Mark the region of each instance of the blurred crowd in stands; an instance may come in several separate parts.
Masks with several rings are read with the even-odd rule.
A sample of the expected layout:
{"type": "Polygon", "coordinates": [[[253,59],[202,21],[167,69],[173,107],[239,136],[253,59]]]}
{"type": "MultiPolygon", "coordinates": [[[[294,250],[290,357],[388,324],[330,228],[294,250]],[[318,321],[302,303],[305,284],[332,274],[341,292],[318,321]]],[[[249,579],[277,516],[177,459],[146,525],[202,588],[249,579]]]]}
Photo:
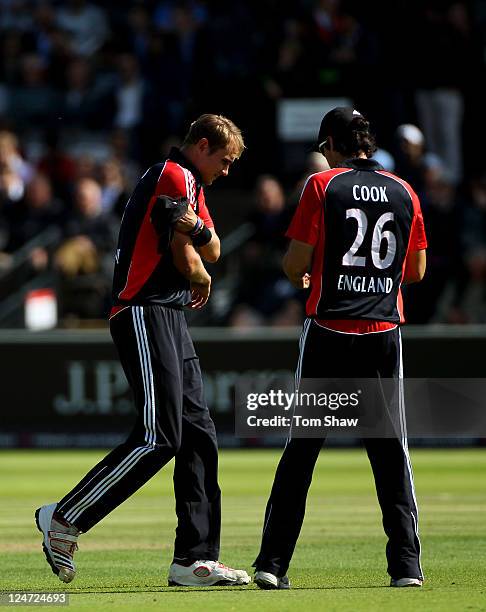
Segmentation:
{"type": "MultiPolygon", "coordinates": [[[[486,4],[480,1],[427,0],[365,3],[357,0],[232,0],[65,1],[0,0],[0,302],[34,281],[55,284],[62,320],[103,319],[108,312],[113,254],[119,222],[129,195],[143,169],[160,160],[185,132],[190,121],[203,112],[225,113],[243,129],[248,150],[214,194],[239,193],[238,202],[245,201],[247,238],[231,255],[233,265],[214,268],[216,296],[218,276],[231,269],[231,290],[213,311],[208,307],[205,323],[236,326],[269,325],[298,325],[302,320],[306,294],[295,291],[283,276],[280,262],[287,243],[284,235],[307,175],[326,168],[325,158],[317,154],[302,155],[289,171],[277,126],[278,102],[284,99],[346,97],[371,120],[380,148],[375,156],[384,166],[410,182],[421,198],[429,241],[427,279],[419,286],[406,288],[409,322],[486,323],[486,160],[481,149],[485,138],[486,4]]],[[[229,223],[219,231],[223,238],[237,228],[229,223]]],[[[211,208],[212,192],[206,195],[211,208]]]]}

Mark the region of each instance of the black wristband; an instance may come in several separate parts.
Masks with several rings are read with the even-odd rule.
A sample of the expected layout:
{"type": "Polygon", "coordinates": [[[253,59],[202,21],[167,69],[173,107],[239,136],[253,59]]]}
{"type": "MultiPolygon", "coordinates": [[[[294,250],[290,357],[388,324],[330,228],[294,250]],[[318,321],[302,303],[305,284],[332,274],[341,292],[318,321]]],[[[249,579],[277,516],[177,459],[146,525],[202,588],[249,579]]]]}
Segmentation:
{"type": "Polygon", "coordinates": [[[202,230],[194,236],[190,237],[194,246],[200,247],[205,245],[209,243],[212,238],[212,234],[210,230],[205,225],[202,230]]]}

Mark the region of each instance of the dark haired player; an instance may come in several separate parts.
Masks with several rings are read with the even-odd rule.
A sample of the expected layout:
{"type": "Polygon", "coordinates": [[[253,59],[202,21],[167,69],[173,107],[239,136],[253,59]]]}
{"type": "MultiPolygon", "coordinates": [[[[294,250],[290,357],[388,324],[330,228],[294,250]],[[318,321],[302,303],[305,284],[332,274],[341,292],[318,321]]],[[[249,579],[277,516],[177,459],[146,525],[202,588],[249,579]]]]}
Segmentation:
{"type": "MultiPolygon", "coordinates": [[[[401,284],[420,281],[424,277],[426,240],[419,200],[413,190],[405,181],[385,171],[371,157],[376,148],[368,123],[360,113],[349,107],[337,107],[325,115],[320,126],[317,148],[326,158],[332,169],[311,175],[305,184],[299,204],[287,234],[291,241],[283,262],[284,272],[297,288],[311,288],[306,308],[307,315],[300,342],[300,353],[296,378],[400,378],[402,374],[401,339],[399,325],[403,322],[401,284]]],[[[397,437],[363,439],[372,468],[388,541],[386,551],[392,587],[422,586],[423,578],[418,531],[418,514],[406,434],[404,427],[397,437]]],[[[289,438],[278,467],[265,515],[261,549],[255,563],[255,582],[263,589],[290,588],[286,574],[304,519],[306,498],[314,467],[324,439],[289,438]]],[[[400,394],[395,409],[404,425],[403,400],[400,394]]]]}

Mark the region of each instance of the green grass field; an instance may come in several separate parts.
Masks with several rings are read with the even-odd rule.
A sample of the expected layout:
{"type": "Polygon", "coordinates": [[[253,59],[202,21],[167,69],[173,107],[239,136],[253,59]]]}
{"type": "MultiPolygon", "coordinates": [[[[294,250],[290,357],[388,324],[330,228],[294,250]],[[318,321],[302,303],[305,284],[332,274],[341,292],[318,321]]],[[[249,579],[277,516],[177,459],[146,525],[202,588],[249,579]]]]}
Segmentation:
{"type": "MultiPolygon", "coordinates": [[[[389,589],[384,553],[385,539],[367,458],[363,450],[326,450],[322,453],[314,477],[304,526],[289,573],[294,588],[290,591],[260,591],[256,587],[196,589],[167,587],[166,576],[171,557],[175,518],[170,465],[93,530],[80,538],[80,550],[77,554],[78,576],[71,585],[64,585],[51,573],[40,547],[41,536],[34,526],[33,515],[36,506],[58,500],[103,454],[91,451],[4,451],[0,453],[0,590],[65,591],[70,592],[70,609],[111,610],[206,610],[211,611],[249,610],[253,612],[315,610],[360,612],[369,610],[486,611],[486,450],[411,450],[421,519],[422,563],[427,579],[423,589],[389,589]]],[[[265,504],[280,453],[276,451],[221,451],[220,479],[223,497],[222,561],[249,570],[258,549],[265,504]]]]}

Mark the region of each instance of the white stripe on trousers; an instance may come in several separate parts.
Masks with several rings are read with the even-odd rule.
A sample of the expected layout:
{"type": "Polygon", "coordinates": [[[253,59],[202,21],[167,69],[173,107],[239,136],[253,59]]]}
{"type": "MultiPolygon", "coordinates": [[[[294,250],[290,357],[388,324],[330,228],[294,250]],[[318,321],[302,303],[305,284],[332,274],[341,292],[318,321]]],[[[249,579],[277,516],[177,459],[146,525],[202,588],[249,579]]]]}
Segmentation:
{"type": "MultiPolygon", "coordinates": [[[[296,370],[295,375],[295,390],[297,393],[300,384],[304,349],[307,335],[309,328],[313,319],[307,318],[304,322],[299,342],[299,356],[296,370]]],[[[272,511],[273,507],[274,506],[270,505],[267,519],[264,525],[263,530],[262,536],[265,534],[270,518],[272,511]]],[[[295,413],[295,403],[292,415],[292,420],[288,437],[287,438],[284,451],[291,439],[293,416],[295,413]]]]}
{"type": "Polygon", "coordinates": [[[419,556],[418,562],[421,575],[423,576],[423,573],[420,561],[421,553],[421,545],[418,530],[418,507],[416,498],[412,467],[408,449],[404,395],[403,372],[402,343],[401,332],[402,330],[398,329],[399,347],[399,414],[402,431],[401,443],[405,456],[407,468],[409,476],[412,495],[415,510],[415,514],[411,512],[412,521],[414,526],[414,532],[418,541],[419,551],[418,550],[419,556]]]}
{"type": "MultiPolygon", "coordinates": [[[[299,356],[294,381],[295,379],[295,392],[298,392],[301,380],[302,366],[306,340],[308,332],[312,323],[313,319],[307,318],[304,322],[302,332],[299,341],[299,356]]],[[[291,423],[288,437],[286,441],[286,447],[291,439],[292,433],[293,417],[295,414],[295,402],[292,414],[292,419],[291,423]]]]}
{"type": "Polygon", "coordinates": [[[94,487],[86,496],[82,498],[69,510],[64,515],[67,521],[74,522],[88,508],[101,498],[113,486],[123,478],[141,458],[155,449],[155,399],[152,369],[148,341],[143,315],[143,307],[133,306],[132,315],[137,343],[145,397],[143,415],[146,446],[138,447],[131,451],[129,455],[94,487]]]}
{"type": "Polygon", "coordinates": [[[57,510],[61,511],[62,509],[65,505],[67,503],[72,499],[73,499],[81,494],[84,489],[89,486],[90,483],[96,478],[106,469],[107,469],[107,466],[102,466],[100,470],[80,489],[73,494],[71,498],[66,501],[62,506],[58,506],[57,510]]]}

